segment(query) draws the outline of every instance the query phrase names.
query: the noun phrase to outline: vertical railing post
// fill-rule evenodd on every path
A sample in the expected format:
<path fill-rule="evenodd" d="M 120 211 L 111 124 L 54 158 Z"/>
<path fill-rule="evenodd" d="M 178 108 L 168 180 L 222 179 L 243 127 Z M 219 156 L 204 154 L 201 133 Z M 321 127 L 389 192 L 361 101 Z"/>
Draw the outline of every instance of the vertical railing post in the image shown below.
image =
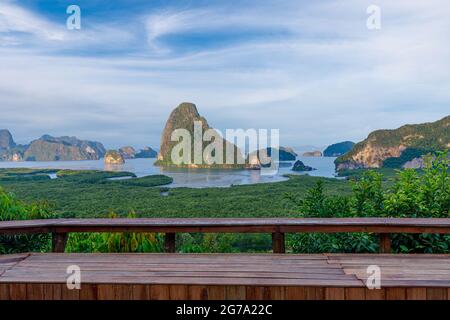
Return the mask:
<path fill-rule="evenodd" d="M 380 250 L 379 248 L 380 253 L 391 253 L 391 241 L 390 234 L 388 233 L 381 233 L 380 236 Z"/>
<path fill-rule="evenodd" d="M 272 245 L 273 253 L 285 253 L 285 234 L 280 232 L 275 232 L 273 233 L 272 234 Z"/>
<path fill-rule="evenodd" d="M 164 246 L 165 248 L 165 252 L 170 253 L 175 253 L 176 249 L 175 245 L 176 239 L 176 234 L 174 233 L 165 233 L 165 242 Z"/>
<path fill-rule="evenodd" d="M 59 233 L 55 232 L 53 233 L 52 234 L 52 251 L 56 253 L 64 253 L 68 237 L 68 234 L 66 233 Z"/>

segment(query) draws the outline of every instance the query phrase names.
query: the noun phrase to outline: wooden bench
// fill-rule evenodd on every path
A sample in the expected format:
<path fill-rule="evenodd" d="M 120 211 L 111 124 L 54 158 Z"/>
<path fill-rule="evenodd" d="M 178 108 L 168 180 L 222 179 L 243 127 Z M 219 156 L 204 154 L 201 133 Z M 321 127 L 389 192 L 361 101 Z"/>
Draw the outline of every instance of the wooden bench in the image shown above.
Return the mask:
<path fill-rule="evenodd" d="M 175 241 L 176 233 L 272 233 L 272 245 L 274 253 L 285 253 L 285 233 L 306 233 L 319 232 L 324 233 L 357 232 L 378 233 L 380 238 L 380 253 L 387 253 L 391 251 L 390 233 L 427 233 L 446 234 L 450 233 L 450 219 L 425 218 L 421 219 L 409 218 L 323 218 L 319 219 L 311 218 L 276 218 L 240 219 L 232 218 L 228 219 L 220 218 L 185 219 L 153 219 L 141 218 L 137 219 L 60 219 L 17 221 L 6 221 L 0 222 L 0 234 L 53 233 L 53 252 L 64 252 L 68 234 L 76 232 L 152 232 L 165 234 L 165 250 L 169 253 L 175 252 Z"/>

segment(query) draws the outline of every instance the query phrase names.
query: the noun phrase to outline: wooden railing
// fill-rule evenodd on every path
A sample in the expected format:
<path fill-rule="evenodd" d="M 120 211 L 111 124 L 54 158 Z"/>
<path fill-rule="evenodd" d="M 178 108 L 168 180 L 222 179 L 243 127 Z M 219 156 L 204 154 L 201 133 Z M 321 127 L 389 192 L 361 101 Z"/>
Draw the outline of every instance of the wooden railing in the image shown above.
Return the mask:
<path fill-rule="evenodd" d="M 323 218 L 319 219 L 311 218 L 291 218 L 225 219 L 218 218 L 192 219 L 143 219 L 59 219 L 16 221 L 0 221 L 0 235 L 28 234 L 33 233 L 52 233 L 53 252 L 64 252 L 69 233 L 84 232 L 152 232 L 165 234 L 165 252 L 175 252 L 176 233 L 272 233 L 272 247 L 274 253 L 285 253 L 285 233 L 326 233 L 363 232 L 380 234 L 380 252 L 387 253 L 391 251 L 390 233 L 425 233 L 450 234 L 450 219 L 442 218 L 437 219 L 433 218 L 420 219 L 408 218 Z"/>

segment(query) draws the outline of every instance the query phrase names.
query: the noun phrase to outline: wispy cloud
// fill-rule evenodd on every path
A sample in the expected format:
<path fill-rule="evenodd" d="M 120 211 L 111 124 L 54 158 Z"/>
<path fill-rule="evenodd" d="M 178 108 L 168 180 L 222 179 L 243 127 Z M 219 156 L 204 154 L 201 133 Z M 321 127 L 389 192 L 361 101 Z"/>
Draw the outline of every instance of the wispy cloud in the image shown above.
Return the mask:
<path fill-rule="evenodd" d="M 59 41 L 64 40 L 65 36 L 64 27 L 50 22 L 36 14 L 33 13 L 9 1 L 0 3 L 0 33 L 4 33 L 19 32 L 35 36 L 39 38 L 51 41 Z"/>
<path fill-rule="evenodd" d="M 113 19 L 89 18 L 80 32 L 70 32 L 43 15 L 20 6 L 18 2 L 7 2 L 0 4 L 0 71 L 0 107 L 2 114 L 1 128 L 11 126 L 24 141 L 51 129 L 53 134 L 71 134 L 104 141 L 115 148 L 123 144 L 158 145 L 160 132 L 171 109 L 181 101 L 194 101 L 212 125 L 221 129 L 238 127 L 281 128 L 283 143 L 292 145 L 311 144 L 322 145 L 346 139 L 361 140 L 373 129 L 395 127 L 408 122 L 432 121 L 448 113 L 450 78 L 449 68 L 450 54 L 450 7 L 445 0 L 432 0 L 423 5 L 423 1 L 379 1 L 382 11 L 382 30 L 370 31 L 366 29 L 366 9 L 370 1 L 351 0 L 344 3 L 340 1 L 258 1 L 237 7 L 223 2 L 206 6 L 178 7 L 174 5 L 140 10 L 132 15 L 118 15 Z"/>

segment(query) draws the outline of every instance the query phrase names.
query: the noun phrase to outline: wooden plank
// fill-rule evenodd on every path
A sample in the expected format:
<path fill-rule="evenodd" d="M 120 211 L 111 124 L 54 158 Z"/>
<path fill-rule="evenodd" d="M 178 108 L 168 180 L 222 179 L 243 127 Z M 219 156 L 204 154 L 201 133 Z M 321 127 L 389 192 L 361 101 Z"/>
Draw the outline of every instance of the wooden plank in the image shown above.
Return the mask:
<path fill-rule="evenodd" d="M 169 300 L 170 298 L 169 286 L 167 285 L 151 285 L 150 290 L 150 294 L 151 300 Z"/>
<path fill-rule="evenodd" d="M 274 232 L 276 233 L 272 233 L 272 243 L 273 253 L 285 253 L 285 234 L 280 232 Z"/>
<path fill-rule="evenodd" d="M 188 300 L 208 300 L 208 291 L 206 286 L 189 286 L 188 289 Z"/>
<path fill-rule="evenodd" d="M 226 300 L 245 300 L 246 298 L 246 287 L 244 286 L 227 286 L 226 289 Z"/>
<path fill-rule="evenodd" d="M 366 291 L 365 288 L 345 288 L 345 299 L 348 300 L 365 300 L 365 295 Z"/>
<path fill-rule="evenodd" d="M 80 298 L 80 290 L 76 289 L 70 290 L 72 289 L 68 289 L 66 284 L 62 284 L 61 286 L 60 284 L 61 292 L 61 299 L 64 300 L 79 300 Z"/>
<path fill-rule="evenodd" d="M 275 286 L 267 286 L 269 287 L 265 287 L 265 292 L 264 290 L 265 296 L 265 300 L 285 300 L 285 287 Z"/>
<path fill-rule="evenodd" d="M 149 285 L 132 285 L 132 299 L 135 300 L 151 300 L 150 287 Z"/>
<path fill-rule="evenodd" d="M 345 289 L 343 288 L 325 288 L 325 300 L 345 300 Z"/>
<path fill-rule="evenodd" d="M 81 300 L 98 300 L 98 289 L 96 284 L 82 284 L 81 287 L 79 294 L 80 301 Z"/>
<path fill-rule="evenodd" d="M 63 253 L 65 250 L 66 245 L 68 237 L 68 234 L 66 233 L 53 233 L 52 236 L 52 248 L 53 252 Z"/>
<path fill-rule="evenodd" d="M 211 300 L 225 300 L 226 296 L 226 290 L 225 286 L 207 286 L 207 290 L 208 298 Z"/>
<path fill-rule="evenodd" d="M 165 252 L 170 253 L 175 253 L 176 249 L 176 234 L 174 233 L 166 233 L 165 236 L 165 242 L 164 244 Z"/>
<path fill-rule="evenodd" d="M 386 288 L 386 300 L 405 300 L 406 298 L 406 289 L 404 288 Z"/>
<path fill-rule="evenodd" d="M 427 289 L 425 288 L 406 288 L 406 299 L 409 300 L 426 300 L 427 298 Z"/>
<path fill-rule="evenodd" d="M 26 286 L 27 296 L 27 300 L 44 300 L 44 291 L 43 284 L 40 284 L 34 283 L 32 284 L 27 284 Z"/>
<path fill-rule="evenodd" d="M 447 300 L 448 298 L 447 291 L 449 290 L 446 288 L 427 288 L 426 291 L 426 299 L 429 300 Z"/>
<path fill-rule="evenodd" d="M 365 291 L 365 299 L 368 300 L 385 300 L 386 298 L 386 293 L 384 288 L 378 289 L 370 289 L 366 288 Z"/>
<path fill-rule="evenodd" d="M 266 287 L 262 286 L 247 286 L 246 289 L 246 299 L 251 300 L 264 300 L 267 294 L 265 293 Z"/>
<path fill-rule="evenodd" d="M 9 284 L 0 284 L 0 300 L 10 300 Z"/>
<path fill-rule="evenodd" d="M 285 296 L 287 300 L 306 300 L 306 296 L 307 296 L 305 287 L 298 287 L 290 286 L 285 288 Z"/>
<path fill-rule="evenodd" d="M 305 289 L 306 295 L 305 299 L 308 300 L 325 300 L 325 289 L 324 287 L 320 287 L 316 286 L 318 287 L 306 287 Z"/>
<path fill-rule="evenodd" d="M 98 284 L 97 287 L 97 294 L 98 300 L 113 300 L 115 299 L 114 286 L 110 284 Z"/>
<path fill-rule="evenodd" d="M 114 293 L 114 300 L 132 300 L 132 286 L 129 284 L 115 284 L 111 286 Z"/>
<path fill-rule="evenodd" d="M 17 284 L 13 283 L 9 285 L 10 295 L 10 299 L 13 300 L 26 300 L 27 298 L 27 288 L 26 284 Z"/>
<path fill-rule="evenodd" d="M 380 236 L 380 253 L 391 253 L 391 241 L 390 234 L 386 233 L 381 233 Z"/>
<path fill-rule="evenodd" d="M 446 218 L 323 218 L 319 219 L 313 218 L 262 218 L 246 219 L 237 218 L 223 219 L 215 218 L 193 219 L 159 219 L 140 218 L 136 219 L 55 219 L 28 221 L 0 221 L 0 234 L 39 233 L 53 232 L 58 233 L 81 232 L 158 232 L 165 233 L 188 232 L 265 232 L 270 233 L 279 232 L 283 233 L 290 232 L 363 232 L 386 233 L 439 233 L 446 234 L 450 233 L 450 219 Z"/>
<path fill-rule="evenodd" d="M 188 297 L 188 286 L 184 285 L 169 285 L 169 292 L 170 300 L 186 300 Z"/>

